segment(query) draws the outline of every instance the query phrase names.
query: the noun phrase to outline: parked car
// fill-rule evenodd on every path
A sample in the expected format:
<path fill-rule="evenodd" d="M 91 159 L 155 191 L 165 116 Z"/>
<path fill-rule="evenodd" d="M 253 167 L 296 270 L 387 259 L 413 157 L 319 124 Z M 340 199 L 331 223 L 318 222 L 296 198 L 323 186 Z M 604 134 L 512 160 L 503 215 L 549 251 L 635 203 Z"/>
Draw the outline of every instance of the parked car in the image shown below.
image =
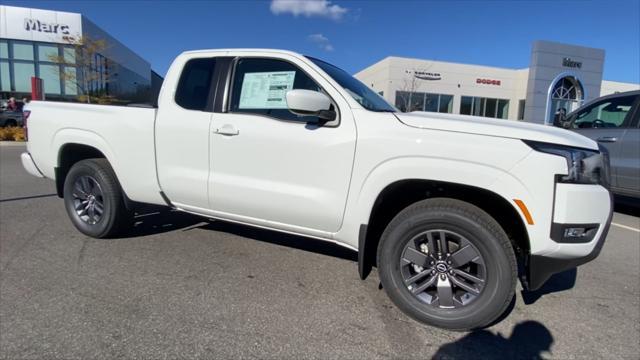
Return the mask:
<path fill-rule="evenodd" d="M 0 109 L 0 127 L 8 127 L 12 126 L 14 127 L 19 126 L 23 126 L 23 115 L 22 111 L 15 111 L 4 109 Z"/>
<path fill-rule="evenodd" d="M 601 97 L 591 101 L 573 112 L 567 115 L 565 123 L 566 127 L 598 142 L 608 149 L 611 163 L 611 188 L 614 193 L 631 197 L 640 198 L 640 91 L 630 91 Z"/>
<path fill-rule="evenodd" d="M 597 143 L 579 134 L 546 126 L 475 117 L 421 112 L 401 113 L 373 91 L 342 70 L 321 60 L 281 50 L 207 50 L 182 53 L 173 63 L 162 86 L 157 108 L 109 106 L 35 101 L 29 104 L 28 151 L 21 155 L 24 168 L 33 175 L 53 179 L 73 225 L 82 233 L 96 238 L 113 237 L 131 225 L 131 212 L 136 203 L 164 204 L 189 213 L 328 241 L 358 251 L 358 270 L 363 279 L 375 264 L 385 291 L 401 310 L 418 321 L 444 328 L 459 330 L 483 327 L 499 318 L 513 298 L 520 264 L 526 289 L 538 289 L 551 275 L 592 260 L 599 254 L 609 229 L 612 213 L 606 152 Z"/>

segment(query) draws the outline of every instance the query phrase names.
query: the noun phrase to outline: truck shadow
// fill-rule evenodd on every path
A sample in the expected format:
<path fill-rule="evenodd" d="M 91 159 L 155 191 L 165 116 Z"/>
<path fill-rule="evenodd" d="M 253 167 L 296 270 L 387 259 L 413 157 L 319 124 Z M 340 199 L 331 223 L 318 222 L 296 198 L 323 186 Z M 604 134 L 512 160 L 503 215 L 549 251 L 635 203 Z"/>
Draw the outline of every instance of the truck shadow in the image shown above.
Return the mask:
<path fill-rule="evenodd" d="M 331 242 L 289 234 L 222 221 L 214 220 L 170 209 L 166 207 L 152 206 L 145 205 L 137 210 L 134 221 L 134 226 L 126 233 L 119 236 L 123 238 L 140 237 L 175 231 L 188 231 L 194 229 L 201 229 L 231 234 L 263 242 L 331 256 L 348 260 L 357 261 L 357 252 Z"/>
<path fill-rule="evenodd" d="M 128 238 L 154 235 L 179 230 L 187 230 L 191 228 L 205 225 L 208 219 L 160 206 L 145 205 L 136 209 L 132 226 L 124 233 L 118 235 L 119 238 Z"/>
<path fill-rule="evenodd" d="M 357 262 L 357 252 L 331 242 L 289 234 L 258 228 L 251 227 L 222 221 L 211 221 L 202 227 L 204 229 L 227 233 L 251 239 L 276 245 L 283 246 L 330 256 L 352 261 Z"/>
<path fill-rule="evenodd" d="M 529 320 L 518 323 L 513 329 L 512 334 L 508 337 L 504 336 L 500 333 L 495 334 L 487 330 L 479 330 L 471 332 L 460 339 L 442 346 L 437 351 L 431 359 L 539 359 L 543 358 L 543 353 L 550 352 L 552 344 L 554 343 L 554 338 L 550 331 L 542 324 L 536 321 Z"/>

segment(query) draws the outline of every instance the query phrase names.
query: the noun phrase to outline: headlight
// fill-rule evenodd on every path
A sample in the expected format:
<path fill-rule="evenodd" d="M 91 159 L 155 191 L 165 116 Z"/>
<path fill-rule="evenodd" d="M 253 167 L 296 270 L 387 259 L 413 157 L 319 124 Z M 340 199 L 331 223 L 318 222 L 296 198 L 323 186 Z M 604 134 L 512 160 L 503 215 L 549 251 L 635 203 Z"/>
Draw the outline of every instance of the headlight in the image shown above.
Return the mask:
<path fill-rule="evenodd" d="M 599 145 L 599 151 L 533 141 L 522 140 L 528 145 L 535 150 L 540 152 L 552 154 L 564 157 L 567 161 L 568 175 L 559 175 L 559 182 L 567 183 L 590 184 L 599 184 L 608 187 L 610 178 L 609 169 L 609 155 L 607 149 Z"/>

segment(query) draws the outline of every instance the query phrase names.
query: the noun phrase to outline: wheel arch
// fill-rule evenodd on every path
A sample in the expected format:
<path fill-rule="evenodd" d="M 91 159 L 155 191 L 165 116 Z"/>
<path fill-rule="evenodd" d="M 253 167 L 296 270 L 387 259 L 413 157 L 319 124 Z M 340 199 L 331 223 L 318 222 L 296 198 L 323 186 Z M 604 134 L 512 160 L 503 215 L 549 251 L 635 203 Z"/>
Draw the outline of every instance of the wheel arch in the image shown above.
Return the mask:
<path fill-rule="evenodd" d="M 463 183 L 425 178 L 407 178 L 393 180 L 377 192 L 369 207 L 370 211 L 361 221 L 358 236 L 359 257 L 358 255 L 360 277 L 364 279 L 376 264 L 376 252 L 382 233 L 391 220 L 402 210 L 414 203 L 425 199 L 440 197 L 457 199 L 474 205 L 486 212 L 496 220 L 507 234 L 512 244 L 519 262 L 523 262 L 530 249 L 530 239 L 523 217 L 514 204 L 509 198 L 491 189 Z"/>
<path fill-rule="evenodd" d="M 72 166 L 78 162 L 86 159 L 95 158 L 107 158 L 102 151 L 95 147 L 87 144 L 71 142 L 72 143 L 65 143 L 61 145 L 58 152 L 55 170 L 55 179 L 57 195 L 62 198 L 63 196 L 63 189 L 65 180 L 68 173 Z"/>

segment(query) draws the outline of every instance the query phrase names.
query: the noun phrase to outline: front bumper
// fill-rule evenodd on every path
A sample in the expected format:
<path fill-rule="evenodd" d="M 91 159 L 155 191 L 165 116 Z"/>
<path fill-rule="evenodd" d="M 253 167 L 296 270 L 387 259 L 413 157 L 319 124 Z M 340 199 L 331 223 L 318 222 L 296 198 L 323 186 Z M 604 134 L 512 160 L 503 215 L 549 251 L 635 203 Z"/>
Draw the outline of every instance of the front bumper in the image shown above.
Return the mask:
<path fill-rule="evenodd" d="M 37 167 L 31 156 L 28 152 L 25 152 L 21 154 L 21 161 L 24 168 L 28 173 L 34 176 L 43 178 L 44 176 Z"/>
<path fill-rule="evenodd" d="M 591 185 L 579 185 L 557 184 L 554 205 L 553 223 L 550 233 L 550 239 L 554 244 L 554 248 L 542 253 L 530 254 L 526 260 L 526 280 L 525 285 L 528 290 L 537 290 L 554 274 L 571 269 L 595 259 L 599 254 L 603 246 L 608 233 L 613 214 L 613 196 L 611 192 L 601 186 Z M 592 228 L 596 229 L 582 240 L 570 237 L 562 238 L 563 229 L 570 227 L 579 227 Z"/>

